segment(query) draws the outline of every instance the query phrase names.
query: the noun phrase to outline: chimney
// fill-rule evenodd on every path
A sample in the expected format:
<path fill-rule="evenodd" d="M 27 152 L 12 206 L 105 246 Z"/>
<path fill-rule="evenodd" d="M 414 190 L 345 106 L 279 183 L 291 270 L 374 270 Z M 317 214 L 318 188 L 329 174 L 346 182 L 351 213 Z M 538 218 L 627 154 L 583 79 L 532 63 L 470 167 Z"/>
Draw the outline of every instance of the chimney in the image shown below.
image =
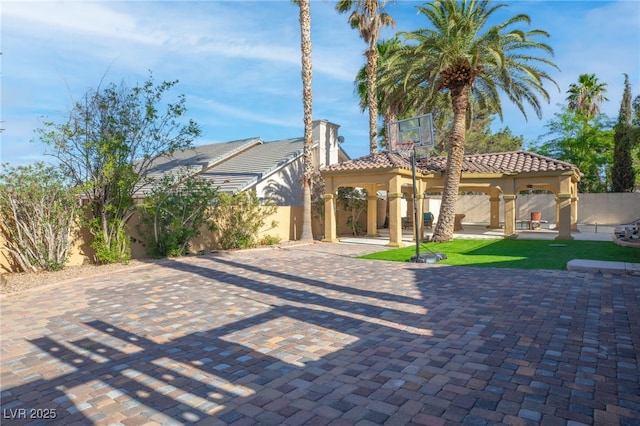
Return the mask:
<path fill-rule="evenodd" d="M 315 120 L 313 123 L 313 141 L 318 143 L 318 150 L 317 165 L 320 167 L 338 163 L 338 155 L 339 149 L 338 130 L 340 126 L 325 120 Z"/>

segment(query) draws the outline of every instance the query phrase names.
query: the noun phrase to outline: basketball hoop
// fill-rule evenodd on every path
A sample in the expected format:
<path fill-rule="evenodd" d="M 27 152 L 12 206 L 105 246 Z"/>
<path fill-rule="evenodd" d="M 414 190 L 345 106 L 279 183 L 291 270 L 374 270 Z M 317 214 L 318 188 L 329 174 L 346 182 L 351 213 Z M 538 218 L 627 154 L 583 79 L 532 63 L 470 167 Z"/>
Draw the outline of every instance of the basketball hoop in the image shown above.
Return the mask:
<path fill-rule="evenodd" d="M 433 148 L 435 145 L 432 114 L 425 114 L 423 115 L 388 123 L 387 127 L 388 143 L 388 151 L 395 152 L 405 150 L 414 150 L 418 148 Z"/>
<path fill-rule="evenodd" d="M 414 223 L 416 247 L 416 254 L 410 261 L 417 263 L 433 263 L 424 256 L 420 256 L 420 246 L 419 223 L 416 174 L 416 162 L 418 158 L 423 158 L 428 157 L 430 151 L 435 145 L 433 130 L 433 126 L 432 113 L 406 119 L 388 123 L 387 136 L 388 134 L 388 150 L 399 155 L 405 159 L 410 159 L 412 172 L 413 192 Z M 437 259 L 447 258 L 445 256 Z"/>

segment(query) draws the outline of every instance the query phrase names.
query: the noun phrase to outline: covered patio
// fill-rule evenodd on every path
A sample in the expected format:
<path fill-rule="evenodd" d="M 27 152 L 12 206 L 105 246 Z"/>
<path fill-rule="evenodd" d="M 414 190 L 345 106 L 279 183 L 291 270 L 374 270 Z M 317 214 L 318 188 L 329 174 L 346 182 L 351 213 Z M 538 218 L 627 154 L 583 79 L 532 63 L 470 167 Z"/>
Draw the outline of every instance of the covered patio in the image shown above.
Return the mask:
<path fill-rule="evenodd" d="M 460 192 L 482 192 L 489 195 L 490 211 L 489 229 L 500 229 L 500 221 L 504 224 L 504 237 L 517 238 L 516 198 L 521 191 L 534 190 L 546 190 L 555 194 L 557 239 L 564 240 L 573 239 L 572 231 L 577 231 L 577 218 L 578 184 L 581 174 L 577 167 L 569 163 L 525 151 L 515 151 L 464 156 L 460 185 Z M 324 221 L 325 237 L 324 241 L 337 242 L 336 219 L 336 192 L 339 187 L 359 187 L 367 190 L 367 236 L 377 237 L 379 220 L 377 209 L 378 191 L 387 191 L 388 205 L 389 247 L 402 247 L 402 199 L 413 205 L 413 179 L 410 160 L 397 154 L 385 151 L 322 168 L 321 173 L 325 181 L 325 217 Z M 442 192 L 446 178 L 446 157 L 435 157 L 418 160 L 416 170 L 417 217 L 422 218 L 425 193 Z M 413 234 L 424 235 L 424 227 L 422 219 L 416 224 L 411 220 Z M 500 199 L 504 200 L 504 210 L 500 212 Z"/>

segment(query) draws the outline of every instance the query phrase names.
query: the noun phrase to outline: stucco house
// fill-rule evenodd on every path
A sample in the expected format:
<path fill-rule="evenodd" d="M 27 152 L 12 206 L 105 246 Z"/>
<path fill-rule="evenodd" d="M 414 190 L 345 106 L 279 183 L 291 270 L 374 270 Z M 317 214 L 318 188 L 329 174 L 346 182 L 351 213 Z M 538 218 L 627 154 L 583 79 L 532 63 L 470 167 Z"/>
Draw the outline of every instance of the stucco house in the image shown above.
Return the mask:
<path fill-rule="evenodd" d="M 158 177 L 162 174 L 184 170 L 211 180 L 223 192 L 233 193 L 242 191 L 255 190 L 259 198 L 269 198 L 281 206 L 302 206 L 302 194 L 301 181 L 303 161 L 302 157 L 304 141 L 302 137 L 265 142 L 260 136 L 233 141 L 208 144 L 178 151 L 171 157 L 158 159 L 150 170 L 149 177 Z M 338 134 L 339 125 L 323 120 L 315 120 L 313 124 L 313 139 L 312 156 L 315 170 L 351 159 L 341 146 L 341 139 Z"/>

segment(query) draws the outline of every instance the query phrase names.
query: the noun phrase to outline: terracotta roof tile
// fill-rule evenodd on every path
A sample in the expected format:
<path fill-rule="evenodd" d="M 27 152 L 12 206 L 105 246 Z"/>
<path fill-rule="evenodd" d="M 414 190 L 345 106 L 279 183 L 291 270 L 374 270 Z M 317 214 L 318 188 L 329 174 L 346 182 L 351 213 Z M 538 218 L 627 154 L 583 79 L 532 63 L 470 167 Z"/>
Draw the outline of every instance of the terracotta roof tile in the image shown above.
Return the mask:
<path fill-rule="evenodd" d="M 464 157 L 462 171 L 468 173 L 520 173 L 546 171 L 563 171 L 578 170 L 576 166 L 566 162 L 524 151 L 465 155 Z M 327 167 L 322 169 L 328 171 L 369 170 L 377 169 L 400 168 L 411 169 L 410 159 L 405 159 L 394 153 L 380 152 Z M 418 168 L 428 172 L 446 172 L 447 157 L 434 157 L 418 160 Z"/>
<path fill-rule="evenodd" d="M 398 154 L 385 151 L 350 160 L 345 162 L 339 163 L 324 167 L 320 170 L 327 171 L 338 171 L 361 170 L 388 169 L 396 168 L 411 169 L 411 165 L 410 160 L 404 158 Z"/>

